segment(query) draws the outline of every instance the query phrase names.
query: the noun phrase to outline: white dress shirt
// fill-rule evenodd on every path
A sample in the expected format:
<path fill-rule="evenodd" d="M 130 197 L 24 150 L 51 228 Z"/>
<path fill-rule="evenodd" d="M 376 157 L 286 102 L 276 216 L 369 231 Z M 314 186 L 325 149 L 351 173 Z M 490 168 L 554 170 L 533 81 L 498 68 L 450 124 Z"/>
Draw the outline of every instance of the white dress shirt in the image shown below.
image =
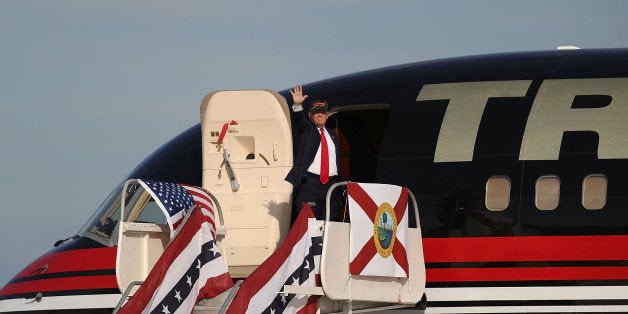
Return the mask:
<path fill-rule="evenodd" d="M 329 175 L 330 177 L 338 175 L 338 172 L 336 160 L 336 149 L 333 141 L 326 128 L 323 128 L 327 142 L 329 156 L 328 160 L 329 162 Z M 313 174 L 320 175 L 321 153 L 321 145 L 319 144 L 315 157 L 312 163 L 308 168 L 307 171 Z M 317 131 L 320 132 L 320 128 L 316 128 Z"/>

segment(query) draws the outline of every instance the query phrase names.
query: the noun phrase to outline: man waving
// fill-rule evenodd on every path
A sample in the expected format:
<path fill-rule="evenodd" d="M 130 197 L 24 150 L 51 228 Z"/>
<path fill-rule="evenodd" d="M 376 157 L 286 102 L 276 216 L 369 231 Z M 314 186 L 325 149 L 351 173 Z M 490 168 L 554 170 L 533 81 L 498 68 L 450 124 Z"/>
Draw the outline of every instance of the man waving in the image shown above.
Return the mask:
<path fill-rule="evenodd" d="M 308 113 L 308 119 L 305 119 L 305 112 L 303 108 L 303 103 L 308 96 L 303 94 L 302 86 L 298 85 L 291 91 L 293 102 L 292 110 L 296 113 L 294 129 L 298 134 L 297 149 L 293 167 L 284 179 L 294 185 L 296 196 L 294 206 L 299 212 L 303 203 L 309 203 L 312 208 L 317 219 L 325 220 L 325 203 L 327 192 L 332 184 L 342 181 L 340 167 L 339 148 L 336 134 L 325 127 L 328 116 L 328 105 L 326 101 L 320 100 L 313 101 Z M 339 192 L 331 198 L 330 210 L 331 220 L 338 220 L 339 216 L 340 202 Z"/>

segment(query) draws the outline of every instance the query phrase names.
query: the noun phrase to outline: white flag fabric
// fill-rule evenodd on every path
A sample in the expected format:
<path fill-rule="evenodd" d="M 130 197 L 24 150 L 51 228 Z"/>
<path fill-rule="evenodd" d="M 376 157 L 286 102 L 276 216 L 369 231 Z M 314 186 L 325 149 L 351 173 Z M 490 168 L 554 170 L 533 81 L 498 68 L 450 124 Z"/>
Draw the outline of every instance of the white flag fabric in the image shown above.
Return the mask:
<path fill-rule="evenodd" d="M 168 246 L 153 268 L 140 288 L 120 310 L 118 314 L 157 313 L 167 314 L 172 313 L 191 313 L 197 302 L 205 298 L 211 298 L 227 290 L 233 286 L 233 282 L 228 272 L 227 266 L 216 245 L 212 232 L 212 219 L 209 212 L 204 209 L 192 210 L 191 216 Z"/>
<path fill-rule="evenodd" d="M 162 210 L 165 216 L 171 231 L 171 238 L 176 234 L 172 231 L 175 231 L 183 220 L 188 211 L 195 205 L 198 207 L 206 209 L 211 219 L 212 233 L 215 237 L 215 227 L 213 211 L 214 206 L 208 192 L 202 188 L 189 185 L 147 180 L 138 180 L 141 186 L 151 195 L 155 202 Z"/>
<path fill-rule="evenodd" d="M 283 290 L 283 285 L 316 286 L 316 281 L 319 273 L 320 261 L 322 250 L 322 232 L 309 205 L 305 203 L 294 224 L 290 230 L 283 244 L 243 282 L 229 308 L 226 314 L 257 313 L 315 313 L 317 309 L 317 296 L 287 294 L 277 293 Z"/>
<path fill-rule="evenodd" d="M 347 188 L 349 209 L 351 222 L 350 235 L 350 273 L 354 275 L 396 277 L 408 277 L 408 263 L 406 250 L 408 234 L 408 192 L 406 188 L 398 186 L 384 184 L 356 183 L 350 182 Z"/>

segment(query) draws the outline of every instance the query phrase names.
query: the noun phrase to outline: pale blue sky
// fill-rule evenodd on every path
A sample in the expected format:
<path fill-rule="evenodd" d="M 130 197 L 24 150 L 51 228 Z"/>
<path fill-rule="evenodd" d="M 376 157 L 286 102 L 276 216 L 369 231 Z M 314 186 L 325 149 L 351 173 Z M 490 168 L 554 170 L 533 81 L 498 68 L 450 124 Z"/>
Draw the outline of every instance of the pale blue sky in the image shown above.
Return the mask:
<path fill-rule="evenodd" d="M 199 104 L 204 95 L 212 90 L 258 88 L 283 90 L 297 82 L 303 83 L 383 66 L 447 57 L 499 52 L 552 49 L 561 45 L 574 45 L 584 48 L 628 47 L 628 1 L 270 1 L 129 1 L 1 0 L 0 5 L 0 194 L 3 217 L 0 222 L 0 285 L 4 284 L 24 266 L 51 248 L 55 240 L 70 236 L 77 232 L 114 185 L 147 155 L 163 143 L 199 121 Z"/>

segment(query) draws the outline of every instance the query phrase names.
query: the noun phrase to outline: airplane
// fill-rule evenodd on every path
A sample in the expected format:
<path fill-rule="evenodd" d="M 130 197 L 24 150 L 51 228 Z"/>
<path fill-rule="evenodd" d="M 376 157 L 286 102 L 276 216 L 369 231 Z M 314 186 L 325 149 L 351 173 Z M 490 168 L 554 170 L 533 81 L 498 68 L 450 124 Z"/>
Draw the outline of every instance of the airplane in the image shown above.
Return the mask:
<path fill-rule="evenodd" d="M 628 49 L 559 49 L 550 51 L 506 53 L 441 59 L 382 68 L 305 84 L 303 88 L 310 98 L 325 99 L 331 106 L 327 124 L 339 134 L 343 172 L 350 181 L 388 183 L 410 188 L 418 202 L 427 285 L 427 308 L 407 310 L 427 313 L 628 312 L 628 179 Z M 268 107 L 243 103 L 247 110 L 232 104 L 213 105 L 222 94 L 208 94 L 202 102 L 201 121 L 163 145 L 139 164 L 111 193 L 76 236 L 57 242 L 54 248 L 24 268 L 0 290 L 0 312 L 65 313 L 103 313 L 112 311 L 126 286 L 121 281 L 120 260 L 134 257 L 120 242 L 120 204 L 124 201 L 142 204 L 147 211 L 135 213 L 158 227 L 145 237 L 158 246 L 166 241 L 159 227 L 161 217 L 151 209 L 149 198 L 134 187 L 122 184 L 128 179 L 147 179 L 201 186 L 213 193 L 222 207 L 226 234 L 224 252 L 233 278 L 244 278 L 279 246 L 289 227 L 292 189 L 283 179 L 291 166 L 293 151 L 288 89 L 277 93 L 266 91 L 248 102 L 272 102 Z M 155 258 L 146 252 L 141 265 L 135 265 L 134 276 L 144 277 Z M 228 158 L 219 148 L 229 151 Z"/>

